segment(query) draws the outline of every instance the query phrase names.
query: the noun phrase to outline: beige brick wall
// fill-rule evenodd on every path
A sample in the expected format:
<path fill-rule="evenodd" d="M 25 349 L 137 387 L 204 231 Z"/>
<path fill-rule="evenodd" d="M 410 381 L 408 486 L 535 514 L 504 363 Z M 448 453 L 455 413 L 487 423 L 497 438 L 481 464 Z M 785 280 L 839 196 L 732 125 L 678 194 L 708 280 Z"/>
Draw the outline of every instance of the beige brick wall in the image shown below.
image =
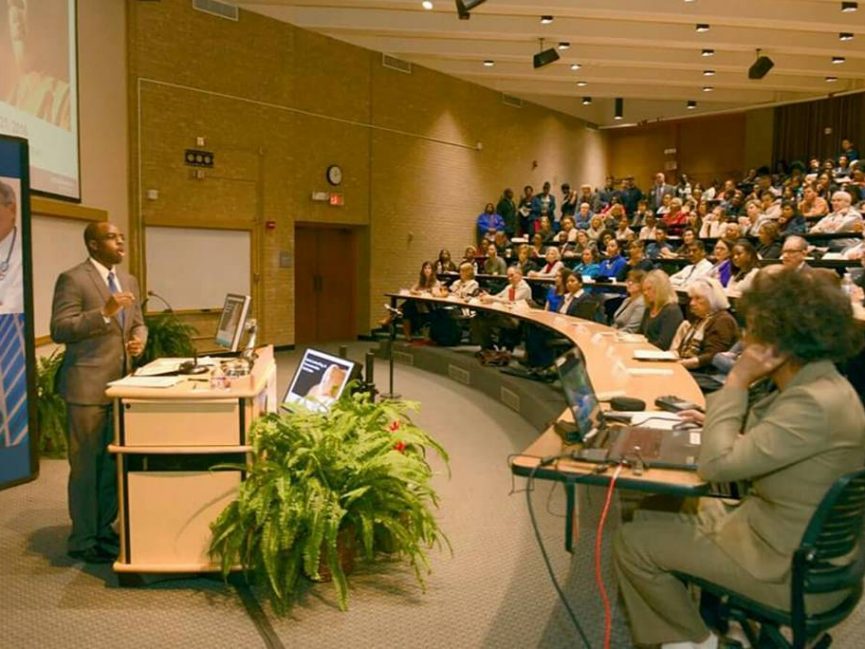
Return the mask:
<path fill-rule="evenodd" d="M 293 252 L 295 222 L 345 223 L 357 227 L 361 246 L 357 331 L 364 334 L 378 318 L 382 293 L 413 282 L 421 261 L 435 256 L 441 247 L 449 247 L 456 256 L 473 237 L 473 222 L 485 202 L 497 200 L 503 187 L 552 182 L 601 182 L 606 168 L 603 138 L 576 119 L 532 105 L 516 108 L 504 105 L 498 93 L 415 66 L 411 76 L 381 67 L 381 55 L 243 11 L 237 23 L 193 11 L 189 0 L 164 0 L 158 3 L 129 2 L 130 174 L 134 230 L 149 224 L 249 228 L 253 233 L 255 272 L 259 278 L 253 291 L 265 341 L 286 345 L 294 339 L 294 278 L 293 268 L 279 268 L 279 251 Z M 204 136 L 217 164 L 202 180 L 194 180 L 182 162 L 182 150 L 194 146 L 196 136 Z M 343 167 L 344 208 L 311 202 L 311 191 L 329 191 L 323 172 L 333 162 Z M 159 200 L 149 202 L 140 198 L 146 189 L 159 189 Z M 276 230 L 263 229 L 268 219 L 277 222 Z"/>

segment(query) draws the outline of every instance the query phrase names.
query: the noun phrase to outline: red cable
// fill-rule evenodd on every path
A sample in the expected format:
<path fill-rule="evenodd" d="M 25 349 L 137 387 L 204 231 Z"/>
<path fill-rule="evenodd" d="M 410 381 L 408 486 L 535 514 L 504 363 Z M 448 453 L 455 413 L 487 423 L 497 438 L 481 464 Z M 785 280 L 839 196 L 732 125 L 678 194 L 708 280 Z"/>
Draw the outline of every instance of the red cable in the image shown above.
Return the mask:
<path fill-rule="evenodd" d="M 604 609 L 604 641 L 603 645 L 604 649 L 610 649 L 611 633 L 611 608 L 610 603 L 604 583 L 602 573 L 602 540 L 603 530 L 610 507 L 616 481 L 622 469 L 621 463 L 615 470 L 611 478 L 605 502 L 600 518 L 596 535 L 595 552 L 595 578 L 601 597 Z"/>

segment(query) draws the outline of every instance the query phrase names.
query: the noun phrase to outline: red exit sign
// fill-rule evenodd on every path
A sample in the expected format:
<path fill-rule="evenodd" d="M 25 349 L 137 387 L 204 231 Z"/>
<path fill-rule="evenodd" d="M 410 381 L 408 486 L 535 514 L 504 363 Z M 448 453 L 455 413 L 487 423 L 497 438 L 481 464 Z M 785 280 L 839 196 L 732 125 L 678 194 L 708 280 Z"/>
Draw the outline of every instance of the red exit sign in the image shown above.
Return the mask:
<path fill-rule="evenodd" d="M 329 204 L 332 206 L 344 206 L 344 196 L 340 193 L 330 193 L 329 198 Z"/>

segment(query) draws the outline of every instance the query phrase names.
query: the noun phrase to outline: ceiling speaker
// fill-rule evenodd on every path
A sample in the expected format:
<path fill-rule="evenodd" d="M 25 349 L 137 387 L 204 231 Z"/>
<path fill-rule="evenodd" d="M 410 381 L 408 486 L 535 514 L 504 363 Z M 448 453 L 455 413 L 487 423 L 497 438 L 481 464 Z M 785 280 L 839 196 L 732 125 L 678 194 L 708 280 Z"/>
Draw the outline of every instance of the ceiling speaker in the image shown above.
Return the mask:
<path fill-rule="evenodd" d="M 763 55 L 758 57 L 751 67 L 749 68 L 748 75 L 749 79 L 755 80 L 756 79 L 762 79 L 774 66 L 774 62 L 767 56 Z"/>
<path fill-rule="evenodd" d="M 533 65 L 535 69 L 539 68 L 554 62 L 560 58 L 558 52 L 553 48 L 549 48 L 534 55 L 533 60 Z"/>

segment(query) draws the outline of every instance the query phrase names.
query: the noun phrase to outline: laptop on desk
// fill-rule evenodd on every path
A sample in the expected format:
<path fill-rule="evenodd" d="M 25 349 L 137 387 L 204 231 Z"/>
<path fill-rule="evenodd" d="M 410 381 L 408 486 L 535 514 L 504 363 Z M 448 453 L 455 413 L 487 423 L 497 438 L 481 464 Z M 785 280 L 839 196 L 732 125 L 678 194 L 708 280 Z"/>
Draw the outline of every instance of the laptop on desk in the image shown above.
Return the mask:
<path fill-rule="evenodd" d="M 555 363 L 567 402 L 573 414 L 578 437 L 583 441 L 582 447 L 575 456 L 577 460 L 602 464 L 641 460 L 648 467 L 695 470 L 700 441 L 700 431 L 692 429 L 672 429 L 672 421 L 668 413 L 639 413 L 645 415 L 641 425 L 619 425 L 609 422 L 600 407 L 599 401 L 591 383 L 583 355 L 575 348 L 558 358 Z M 657 428 L 643 425 L 654 420 L 658 421 Z M 660 422 L 664 422 L 668 427 L 662 427 Z"/>

